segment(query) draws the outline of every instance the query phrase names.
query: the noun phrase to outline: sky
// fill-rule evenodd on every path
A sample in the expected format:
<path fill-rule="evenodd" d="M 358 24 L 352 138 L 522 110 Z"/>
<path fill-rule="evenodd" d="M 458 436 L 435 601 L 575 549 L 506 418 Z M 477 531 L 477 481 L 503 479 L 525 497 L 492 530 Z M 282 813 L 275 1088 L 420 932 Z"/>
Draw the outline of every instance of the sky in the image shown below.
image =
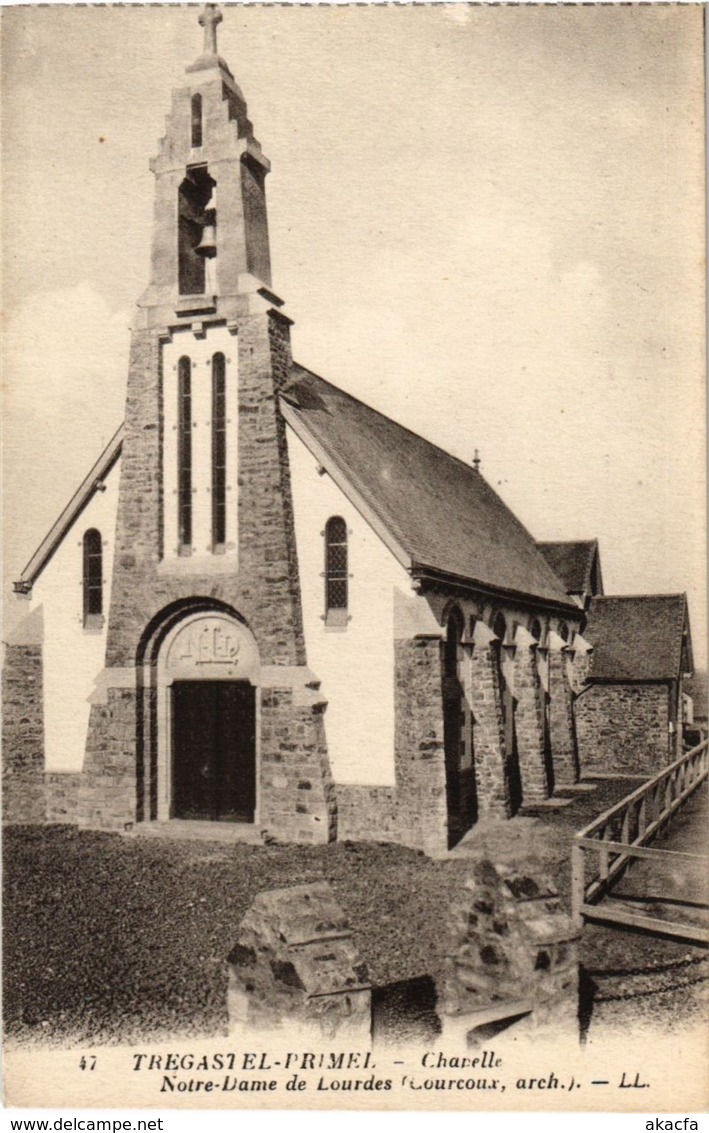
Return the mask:
<path fill-rule="evenodd" d="M 273 166 L 267 185 L 274 290 L 287 302 L 296 360 L 467 461 L 479 449 L 483 473 L 538 540 L 599 538 L 606 593 L 688 592 L 697 664 L 706 663 L 702 8 L 698 6 L 436 6 L 226 7 L 218 43 L 246 97 L 255 132 Z M 3 138 L 5 594 L 122 419 L 132 307 L 148 281 L 153 185 L 148 163 L 162 134 L 172 88 L 202 49 L 197 7 L 10 7 L 3 8 Z"/>

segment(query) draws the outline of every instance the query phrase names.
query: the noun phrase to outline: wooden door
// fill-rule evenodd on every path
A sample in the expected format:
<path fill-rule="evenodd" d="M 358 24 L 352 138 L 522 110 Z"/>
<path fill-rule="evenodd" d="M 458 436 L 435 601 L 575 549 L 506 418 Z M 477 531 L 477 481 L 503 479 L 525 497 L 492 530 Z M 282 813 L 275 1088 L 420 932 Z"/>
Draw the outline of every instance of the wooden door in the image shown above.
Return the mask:
<path fill-rule="evenodd" d="M 172 814 L 175 818 L 218 821 L 253 822 L 255 806 L 255 688 L 246 682 L 216 681 L 175 681 L 172 686 Z"/>

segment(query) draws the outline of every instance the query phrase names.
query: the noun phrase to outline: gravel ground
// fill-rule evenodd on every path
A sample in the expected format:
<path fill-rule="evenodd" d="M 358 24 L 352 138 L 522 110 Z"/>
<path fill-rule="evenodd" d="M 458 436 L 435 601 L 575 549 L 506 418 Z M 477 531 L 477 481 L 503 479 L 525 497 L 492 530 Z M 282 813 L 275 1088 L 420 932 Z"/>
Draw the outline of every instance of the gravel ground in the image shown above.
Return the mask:
<path fill-rule="evenodd" d="M 234 942 L 244 912 L 259 889 L 328 879 L 350 918 L 362 956 L 366 958 L 374 984 L 380 986 L 429 974 L 437 953 L 450 899 L 482 844 L 438 862 L 396 845 L 341 843 L 323 847 L 259 846 L 136 839 L 59 827 L 9 827 L 4 834 L 4 1010 L 8 1040 L 70 1044 L 131 1043 L 164 1037 L 213 1036 L 225 1032 L 226 956 Z M 583 934 L 581 950 L 588 1017 L 621 1023 L 631 1016 L 650 1019 L 668 1029 L 702 1011 L 700 991 L 707 976 L 706 951 L 682 944 L 590 925 Z M 617 782 L 579 800 L 552 818 L 519 818 L 482 840 L 494 857 L 500 837 L 510 858 L 522 854 L 548 870 L 568 897 L 568 849 L 570 834 L 628 790 L 627 784 Z"/>

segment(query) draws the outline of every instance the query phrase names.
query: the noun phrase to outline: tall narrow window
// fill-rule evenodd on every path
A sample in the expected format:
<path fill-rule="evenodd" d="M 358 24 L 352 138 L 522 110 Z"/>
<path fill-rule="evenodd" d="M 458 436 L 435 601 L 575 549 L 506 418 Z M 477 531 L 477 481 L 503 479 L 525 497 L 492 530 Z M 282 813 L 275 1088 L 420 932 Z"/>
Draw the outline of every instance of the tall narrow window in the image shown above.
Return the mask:
<path fill-rule="evenodd" d="M 103 611 L 102 544 L 100 532 L 96 529 L 90 529 L 85 532 L 83 539 L 83 613 L 85 626 L 95 624 L 101 617 Z"/>
<path fill-rule="evenodd" d="M 212 475 L 211 479 L 212 501 L 212 540 L 215 548 L 223 546 L 226 541 L 226 390 L 225 357 L 221 352 L 215 354 L 212 359 Z"/>
<path fill-rule="evenodd" d="M 348 563 L 347 530 L 345 522 L 341 517 L 331 517 L 327 523 L 325 531 L 325 585 L 326 625 L 346 626 L 347 622 L 348 590 Z"/>
<path fill-rule="evenodd" d="M 192 95 L 191 106 L 191 144 L 192 148 L 202 147 L 203 134 L 202 97 L 200 93 Z"/>
<path fill-rule="evenodd" d="M 192 542 L 192 433 L 191 360 L 186 356 L 182 356 L 178 363 L 178 522 L 180 551 L 190 547 Z"/>

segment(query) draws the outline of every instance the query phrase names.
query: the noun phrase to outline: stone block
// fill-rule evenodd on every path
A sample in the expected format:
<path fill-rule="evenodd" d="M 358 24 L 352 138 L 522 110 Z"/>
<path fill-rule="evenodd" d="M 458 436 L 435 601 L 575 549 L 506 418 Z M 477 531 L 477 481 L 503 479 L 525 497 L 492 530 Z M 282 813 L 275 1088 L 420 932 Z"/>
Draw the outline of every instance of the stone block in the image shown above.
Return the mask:
<path fill-rule="evenodd" d="M 232 1033 L 281 1031 L 296 1026 L 302 1039 L 356 1043 L 358 1048 L 369 1047 L 371 1031 L 371 987 L 366 964 L 361 961 L 347 918 L 336 900 L 330 884 L 325 882 L 260 892 L 242 920 L 237 942 L 228 957 L 229 969 L 228 1010 Z"/>
<path fill-rule="evenodd" d="M 477 863 L 451 905 L 446 946 L 437 980 L 439 1009 L 444 1039 L 461 1042 L 493 1011 L 499 1019 L 521 1017 L 527 1034 L 547 1030 L 568 1035 L 578 1034 L 578 933 L 566 912 L 554 885 L 545 876 L 482 859 Z"/>

